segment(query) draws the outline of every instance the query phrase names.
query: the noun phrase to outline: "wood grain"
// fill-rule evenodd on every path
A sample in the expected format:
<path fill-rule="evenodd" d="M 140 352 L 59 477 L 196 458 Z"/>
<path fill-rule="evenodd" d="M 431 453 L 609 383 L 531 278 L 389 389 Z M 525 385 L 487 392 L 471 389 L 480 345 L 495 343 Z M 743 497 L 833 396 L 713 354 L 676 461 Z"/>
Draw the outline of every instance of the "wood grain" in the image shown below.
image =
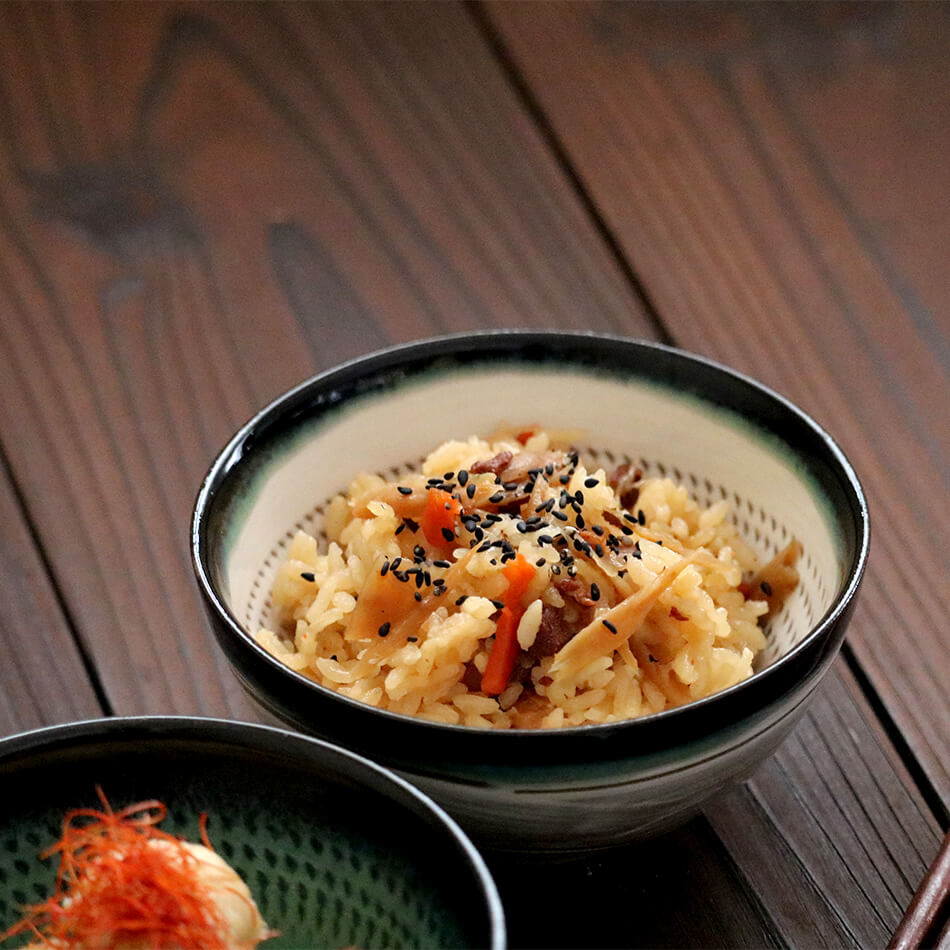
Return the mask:
<path fill-rule="evenodd" d="M 49 578 L 42 554 L 36 548 L 30 527 L 23 519 L 21 506 L 0 457 L 0 605 L 0 650 L 3 656 L 3 675 L 0 679 L 0 736 L 79 719 L 95 718 L 103 712 Z"/>
<path fill-rule="evenodd" d="M 516 323 L 572 325 L 580 312 L 589 326 L 642 335 L 650 326 L 553 162 L 463 10 L 447 6 L 438 14 L 394 8 L 208 6 L 25 6 L 3 7 L 0 55 L 9 67 L 0 81 L 0 301 L 7 316 L 0 332 L 8 370 L 0 380 L 3 440 L 77 626 L 88 642 L 116 711 L 253 715 L 206 631 L 189 566 L 187 536 L 190 506 L 203 471 L 231 431 L 266 400 L 317 369 L 382 344 L 443 331 Z M 446 82 L 445 64 L 466 61 L 467 71 Z"/>
<path fill-rule="evenodd" d="M 950 698 L 946 687 L 950 594 L 942 543 L 950 524 L 947 506 L 950 369 L 945 268 L 926 264 L 950 253 L 950 217 L 944 212 L 950 180 L 950 88 L 943 67 L 950 45 L 950 9 L 945 5 L 689 5 L 589 5 L 490 4 L 488 16 L 583 186 L 638 274 L 676 342 L 750 372 L 800 403 L 831 431 L 851 458 L 868 491 L 876 533 L 871 563 L 850 636 L 850 648 L 924 770 L 945 812 L 950 799 Z"/>

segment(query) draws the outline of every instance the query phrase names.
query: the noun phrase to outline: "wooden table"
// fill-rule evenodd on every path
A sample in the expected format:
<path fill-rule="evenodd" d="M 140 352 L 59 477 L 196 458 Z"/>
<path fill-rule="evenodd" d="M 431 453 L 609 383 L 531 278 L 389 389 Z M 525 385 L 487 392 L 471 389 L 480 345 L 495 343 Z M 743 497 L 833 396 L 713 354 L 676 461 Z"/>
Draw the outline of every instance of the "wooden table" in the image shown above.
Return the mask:
<path fill-rule="evenodd" d="M 188 517 L 199 480 L 228 435 L 261 404 L 311 373 L 385 344 L 447 332 L 501 327 L 586 328 L 670 342 L 748 372 L 804 406 L 840 441 L 866 485 L 875 529 L 872 558 L 848 641 L 809 714 L 769 763 L 676 834 L 587 862 L 530 869 L 495 860 L 514 946 L 883 946 L 938 849 L 950 802 L 948 410 L 950 403 L 950 6 L 943 4 L 331 4 L 305 5 L 0 5 L 0 704 L 0 733 L 98 715 L 168 713 L 255 718 L 207 630 L 188 559 Z"/>

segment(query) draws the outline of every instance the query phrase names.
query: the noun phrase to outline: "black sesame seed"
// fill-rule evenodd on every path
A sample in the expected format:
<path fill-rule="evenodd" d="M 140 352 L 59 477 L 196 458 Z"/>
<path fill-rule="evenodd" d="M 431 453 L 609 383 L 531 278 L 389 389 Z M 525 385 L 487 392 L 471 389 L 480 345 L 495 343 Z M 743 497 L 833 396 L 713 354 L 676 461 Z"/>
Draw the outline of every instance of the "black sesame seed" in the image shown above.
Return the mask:
<path fill-rule="evenodd" d="M 455 534 L 451 529 L 443 527 L 441 530 L 442 535 L 445 540 L 452 543 L 455 539 Z"/>
<path fill-rule="evenodd" d="M 598 586 L 596 583 L 592 582 L 590 586 L 590 596 L 592 600 L 596 601 L 600 599 L 600 591 Z"/>
<path fill-rule="evenodd" d="M 403 524 L 413 533 L 417 532 L 419 528 L 419 524 L 411 518 L 403 518 Z"/>
<path fill-rule="evenodd" d="M 418 637 L 416 636 L 408 636 L 407 638 L 407 642 L 412 643 L 414 643 L 418 641 Z"/>
<path fill-rule="evenodd" d="M 477 549 L 477 553 L 485 552 L 492 548 L 492 542 L 486 541 L 480 545 Z"/>
<path fill-rule="evenodd" d="M 560 575 L 561 572 L 559 564 L 553 564 L 551 570 L 552 574 L 556 575 Z"/>
<path fill-rule="evenodd" d="M 413 489 L 409 487 L 405 486 L 397 486 L 397 490 L 400 494 L 405 495 L 412 495 Z"/>
<path fill-rule="evenodd" d="M 773 590 L 771 586 L 768 581 L 764 580 L 760 582 L 759 586 L 763 593 L 764 593 L 769 597 L 773 595 Z M 307 575 L 300 575 L 305 577 Z"/>
<path fill-rule="evenodd" d="M 602 525 L 596 524 L 592 526 L 592 530 L 596 535 L 601 537 L 604 536 L 605 531 Z"/>
<path fill-rule="evenodd" d="M 439 586 L 434 588 L 434 596 L 440 596 L 444 594 L 448 591 L 448 588 L 444 586 Z"/>
<path fill-rule="evenodd" d="M 400 571 L 393 570 L 392 573 L 399 581 L 404 583 L 408 581 L 408 573 Z"/>
<path fill-rule="evenodd" d="M 499 610 L 505 607 L 504 602 L 499 600 L 492 600 L 491 603 Z"/>
<path fill-rule="evenodd" d="M 604 557 L 604 550 L 602 546 L 598 543 L 593 546 L 594 550 L 598 557 Z"/>
<path fill-rule="evenodd" d="M 330 659 L 336 662 L 338 662 L 338 658 L 336 654 L 330 656 Z"/>
<path fill-rule="evenodd" d="M 549 476 L 553 474 L 554 468 L 554 462 L 548 462 L 544 467 L 545 474 Z"/>
<path fill-rule="evenodd" d="M 571 479 L 571 475 L 568 473 L 560 475 L 559 480 L 560 484 L 565 485 L 569 483 Z"/>
<path fill-rule="evenodd" d="M 511 481 L 502 483 L 502 487 L 507 491 L 511 491 L 515 490 L 518 486 L 518 482 L 514 481 Z"/>
<path fill-rule="evenodd" d="M 575 501 L 579 504 L 584 504 L 584 496 L 582 490 L 575 491 L 574 497 Z"/>
<path fill-rule="evenodd" d="M 584 480 L 584 486 L 588 488 L 592 488 L 596 486 L 600 481 L 594 477 L 590 477 Z"/>
<path fill-rule="evenodd" d="M 657 663 L 659 661 L 653 656 L 651 652 L 649 655 L 648 653 L 649 662 L 653 663 Z"/>
<path fill-rule="evenodd" d="M 554 540 L 552 536 L 546 534 L 544 535 L 539 535 L 537 540 L 539 544 L 554 544 Z"/>
<path fill-rule="evenodd" d="M 311 582 L 315 582 L 315 574 L 311 572 L 301 572 L 300 577 L 306 581 Z"/>
<path fill-rule="evenodd" d="M 516 528 L 518 532 L 523 534 L 528 532 L 529 528 L 525 521 L 519 520 L 516 524 Z"/>
<path fill-rule="evenodd" d="M 638 524 L 642 526 L 646 524 L 646 518 L 645 514 L 642 509 L 638 509 L 637 514 L 637 520 Z"/>
<path fill-rule="evenodd" d="M 400 565 L 402 561 L 401 557 L 397 556 L 392 562 L 392 569 L 395 571 Z"/>
<path fill-rule="evenodd" d="M 462 487 L 465 487 L 468 481 L 469 477 L 469 472 L 463 469 L 458 472 L 457 480 L 459 485 Z"/>
<path fill-rule="evenodd" d="M 385 576 L 388 572 L 390 568 L 390 562 L 386 561 L 382 566 L 380 572 L 380 576 Z"/>
<path fill-rule="evenodd" d="M 603 624 L 611 633 L 616 634 L 618 629 L 607 619 L 603 619 L 602 622 Z"/>
<path fill-rule="evenodd" d="M 450 471 L 445 473 L 444 473 L 442 477 L 445 481 L 449 481 L 455 477 L 455 471 Z"/>
<path fill-rule="evenodd" d="M 451 567 L 451 562 L 444 560 L 435 560 L 432 562 L 432 566 L 440 568 L 447 568 Z"/>
<path fill-rule="evenodd" d="M 419 545 L 415 545 L 413 549 L 413 555 L 417 562 L 425 561 L 426 557 L 426 550 Z"/>
<path fill-rule="evenodd" d="M 421 602 L 422 598 L 422 596 L 421 592 L 417 590 L 414 594 L 414 598 L 417 602 Z"/>
<path fill-rule="evenodd" d="M 385 637 L 389 634 L 391 626 L 390 622 L 387 621 L 380 625 L 377 632 L 380 637 Z"/>
<path fill-rule="evenodd" d="M 437 477 L 429 478 L 426 483 L 428 487 L 432 487 L 439 486 L 443 484 L 443 480 Z"/>
<path fill-rule="evenodd" d="M 551 515 L 561 521 L 565 522 L 568 520 L 568 516 L 561 511 L 552 511 Z"/>
<path fill-rule="evenodd" d="M 493 504 L 500 503 L 504 498 L 504 492 L 497 492 L 489 497 L 488 501 Z"/>
<path fill-rule="evenodd" d="M 576 517 L 576 524 L 578 529 L 583 529 L 586 523 L 582 515 L 578 514 Z"/>
<path fill-rule="evenodd" d="M 547 563 L 545 557 L 541 557 L 537 559 L 535 563 L 537 567 L 541 567 L 545 565 Z"/>
<path fill-rule="evenodd" d="M 633 529 L 625 525 L 621 525 L 621 530 L 624 535 L 629 536 L 633 534 Z"/>
<path fill-rule="evenodd" d="M 460 606 L 467 600 L 468 595 L 462 595 L 455 601 L 455 605 Z"/>
<path fill-rule="evenodd" d="M 617 576 L 621 578 L 625 577 L 628 573 L 628 570 L 626 568 L 618 570 L 617 575 Z"/>
<path fill-rule="evenodd" d="M 432 582 L 435 587 L 440 587 L 444 586 L 446 582 L 443 578 L 437 578 Z"/>
<path fill-rule="evenodd" d="M 466 494 L 469 499 L 473 498 L 476 492 L 476 486 L 474 482 L 471 483 L 466 486 Z"/>
<path fill-rule="evenodd" d="M 394 534 L 397 536 L 406 528 L 405 524 L 400 523 L 395 530 Z"/>

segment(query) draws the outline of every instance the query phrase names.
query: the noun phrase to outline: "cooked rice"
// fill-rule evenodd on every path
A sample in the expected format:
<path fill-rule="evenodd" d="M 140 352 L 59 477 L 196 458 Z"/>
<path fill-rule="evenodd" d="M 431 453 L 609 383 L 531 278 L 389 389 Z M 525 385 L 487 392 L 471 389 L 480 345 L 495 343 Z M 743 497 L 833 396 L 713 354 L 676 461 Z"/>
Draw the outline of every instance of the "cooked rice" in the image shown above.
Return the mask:
<path fill-rule="evenodd" d="M 502 430 L 489 440 L 448 441 L 434 450 L 418 471 L 393 481 L 363 473 L 329 505 L 325 526 L 330 545 L 321 553 L 315 538 L 301 531 L 292 540 L 271 592 L 278 629 L 258 631 L 256 640 L 288 666 L 345 695 L 391 711 L 447 723 L 496 728 L 548 728 L 615 721 L 657 712 L 707 696 L 751 676 L 754 657 L 766 644 L 760 621 L 770 607 L 742 582 L 758 567 L 755 555 L 729 520 L 725 500 L 702 509 L 684 487 L 667 478 L 638 479 L 631 492 L 631 472 L 616 491 L 605 469 L 588 464 L 554 434 L 534 427 L 526 431 Z M 495 697 L 477 688 L 488 664 L 507 583 L 503 570 L 514 556 L 514 551 L 537 568 L 517 608 L 519 663 L 507 686 Z M 425 539 L 420 513 L 431 490 L 448 489 L 464 506 L 454 523 L 454 543 L 434 546 Z M 569 627 L 575 636 L 552 655 L 528 656 L 544 627 Z M 502 474 L 476 470 L 505 453 L 513 453 Z M 631 512 L 624 509 L 619 496 L 636 499 Z M 477 504 L 478 521 L 465 520 Z M 527 480 L 530 497 L 519 504 Z"/>

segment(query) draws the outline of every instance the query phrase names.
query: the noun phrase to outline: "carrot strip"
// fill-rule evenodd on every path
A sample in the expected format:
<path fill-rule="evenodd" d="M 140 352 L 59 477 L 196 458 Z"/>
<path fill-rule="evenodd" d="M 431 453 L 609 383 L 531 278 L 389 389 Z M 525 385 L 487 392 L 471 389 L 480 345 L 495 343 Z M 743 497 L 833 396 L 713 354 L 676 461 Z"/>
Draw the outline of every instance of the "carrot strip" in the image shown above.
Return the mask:
<path fill-rule="evenodd" d="M 499 695 L 508 684 L 519 650 L 517 639 L 517 628 L 524 611 L 520 602 L 537 569 L 519 553 L 515 559 L 507 563 L 502 571 L 508 582 L 500 615 L 496 623 L 495 640 L 487 665 L 482 677 L 481 688 L 486 695 Z"/>
<path fill-rule="evenodd" d="M 448 492 L 441 489 L 429 489 L 425 510 L 422 515 L 421 526 L 425 537 L 429 544 L 439 548 L 454 547 L 456 542 L 455 535 L 456 518 L 461 508 L 461 503 Z"/>

